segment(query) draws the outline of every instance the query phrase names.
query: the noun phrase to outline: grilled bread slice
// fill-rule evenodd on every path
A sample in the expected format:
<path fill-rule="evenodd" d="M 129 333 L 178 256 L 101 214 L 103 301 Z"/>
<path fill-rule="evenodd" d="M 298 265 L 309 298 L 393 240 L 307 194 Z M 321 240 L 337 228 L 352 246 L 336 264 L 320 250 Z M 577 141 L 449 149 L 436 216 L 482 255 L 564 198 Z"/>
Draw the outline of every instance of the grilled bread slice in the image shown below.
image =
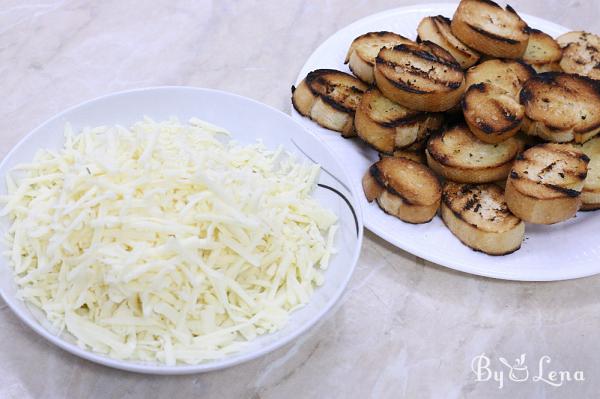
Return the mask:
<path fill-rule="evenodd" d="M 450 19 L 440 15 L 436 16 L 425 17 L 418 26 L 417 30 L 419 39 L 432 42 L 447 50 L 457 61 L 464 69 L 468 68 L 473 65 L 479 60 L 480 56 L 476 51 L 470 48 L 460 41 L 452 32 Z"/>
<path fill-rule="evenodd" d="M 528 28 L 529 34 L 529 40 L 527 48 L 522 58 L 524 62 L 532 66 L 538 73 L 554 71 L 561 71 L 559 63 L 562 57 L 562 50 L 557 41 L 555 40 L 549 35 L 539 30 L 532 28 Z"/>
<path fill-rule="evenodd" d="M 409 223 L 427 223 L 435 216 L 441 200 L 441 186 L 435 174 L 424 165 L 405 158 L 385 157 L 372 165 L 363 178 L 363 188 L 369 202 L 376 200 L 379 206 L 387 213 Z"/>
<path fill-rule="evenodd" d="M 559 44 L 563 49 L 562 57 L 560 61 L 560 66 L 564 72 L 574 73 L 596 79 L 600 79 L 600 36 L 582 31 L 570 32 L 559 37 L 557 40 Z"/>
<path fill-rule="evenodd" d="M 520 94 L 520 102 L 524 105 L 526 118 L 522 128 L 528 134 L 538 136 L 546 140 L 554 142 L 568 142 L 573 140 L 577 143 L 582 143 L 590 139 L 600 131 L 600 82 L 578 75 L 554 72 L 550 72 L 537 75 L 526 82 Z"/>
<path fill-rule="evenodd" d="M 363 93 L 367 89 L 366 85 L 355 77 L 341 71 L 326 69 L 321 69 L 310 72 L 297 88 L 292 86 L 292 102 L 295 109 L 301 114 L 310 118 L 325 128 L 341 132 L 344 137 L 354 136 L 354 115 Z"/>
<path fill-rule="evenodd" d="M 498 144 L 492 144 L 484 143 L 475 136 L 465 124 L 458 124 L 432 136 L 429 140 L 426 152 L 428 164 L 435 172 L 450 180 L 463 183 L 484 183 L 502 180 L 508 175 L 514 159 L 523 148 L 523 144 L 519 139 L 512 137 Z"/>
<path fill-rule="evenodd" d="M 588 164 L 588 170 L 581 196 L 582 204 L 581 210 L 593 210 L 600 209 L 600 137 L 595 137 L 582 145 L 581 149 L 583 152 L 590 160 Z"/>
<path fill-rule="evenodd" d="M 411 110 L 384 97 L 380 91 L 375 88 L 371 88 L 364 93 L 355 115 L 355 131 L 360 138 L 379 152 L 391 154 L 397 149 L 408 147 L 417 141 L 423 140 L 430 130 L 438 129 L 442 123 L 442 115 Z"/>
<path fill-rule="evenodd" d="M 373 70 L 375 59 L 382 47 L 392 47 L 401 44 L 410 44 L 415 42 L 411 40 L 395 33 L 384 31 L 379 32 L 370 32 L 357 37 L 351 44 L 346 56 L 345 62 L 349 67 L 353 74 L 363 81 L 370 84 L 374 83 Z"/>
<path fill-rule="evenodd" d="M 556 38 L 556 41 L 561 48 L 565 48 L 572 43 L 577 43 L 586 44 L 590 40 L 595 41 L 598 36 L 595 35 L 592 33 L 585 32 L 581 30 L 573 31 L 565 33 Z M 596 36 L 596 38 L 592 37 Z"/>
<path fill-rule="evenodd" d="M 378 87 L 383 94 L 390 99 L 408 108 L 422 111 L 435 112 L 447 111 L 458 103 L 464 91 L 464 74 L 461 67 L 450 53 L 433 43 L 425 41 L 418 44 L 410 45 L 404 44 L 389 48 L 383 47 L 377 56 L 374 71 L 375 80 Z"/>
<path fill-rule="evenodd" d="M 485 61 L 469 69 L 466 73 L 465 79 L 467 87 L 479 83 L 490 83 L 496 85 L 517 98 L 524 82 L 535 75 L 535 69 L 519 60 L 504 60 L 494 59 Z"/>
<path fill-rule="evenodd" d="M 502 188 L 495 184 L 482 184 L 478 185 L 466 184 L 460 184 L 448 181 L 444 185 L 442 197 L 441 215 L 446 225 L 459 240 L 472 249 L 492 255 L 506 255 L 519 249 L 523 240 L 525 228 L 524 222 L 510 212 L 507 206 Z"/>
<path fill-rule="evenodd" d="M 519 16 L 512 7 L 508 6 L 504 9 L 491 0 L 461 0 L 452 20 L 451 27 L 455 36 L 468 46 L 482 53 L 494 57 L 519 59 L 524 53 L 528 43 L 529 35 L 526 24 Z"/>
<path fill-rule="evenodd" d="M 507 180 L 505 193 L 508 206 L 512 213 L 525 221 L 538 224 L 551 224 L 566 220 L 574 216 L 581 205 L 581 194 L 587 174 L 587 167 L 589 159 L 582 151 L 568 144 L 544 143 L 528 149 L 518 156 Z"/>
<path fill-rule="evenodd" d="M 516 134 L 519 130 L 523 121 L 524 115 L 524 108 L 518 101 L 518 100 L 499 87 L 489 83 L 480 83 L 472 85 L 468 88 L 462 101 L 462 105 L 465 121 L 475 136 L 483 142 L 492 144 L 499 143 Z"/>

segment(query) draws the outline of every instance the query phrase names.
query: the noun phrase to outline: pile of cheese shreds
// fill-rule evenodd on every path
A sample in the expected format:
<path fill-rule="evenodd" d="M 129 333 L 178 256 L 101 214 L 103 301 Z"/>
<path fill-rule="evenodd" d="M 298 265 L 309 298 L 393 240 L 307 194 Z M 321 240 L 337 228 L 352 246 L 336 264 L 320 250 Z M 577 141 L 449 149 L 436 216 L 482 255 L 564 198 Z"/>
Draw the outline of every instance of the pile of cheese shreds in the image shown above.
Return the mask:
<path fill-rule="evenodd" d="M 41 309 L 57 331 L 68 330 L 80 346 L 115 358 L 164 363 L 194 363 L 221 357 L 240 349 L 246 341 L 283 327 L 292 311 L 308 301 L 315 287 L 323 283 L 322 269 L 327 268 L 336 228 L 336 216 L 311 197 L 320 170 L 317 165 L 300 163 L 282 149 L 270 151 L 261 144 L 243 145 L 230 140 L 226 131 L 194 118 L 185 125 L 174 119 L 158 123 L 146 118 L 127 129 L 121 126 L 89 128 L 76 135 L 66 126 L 64 149 L 39 151 L 31 163 L 18 166 L 7 178 L 8 194 L 2 199 L 5 204 L 1 214 L 9 216 L 8 249 L 21 299 Z"/>

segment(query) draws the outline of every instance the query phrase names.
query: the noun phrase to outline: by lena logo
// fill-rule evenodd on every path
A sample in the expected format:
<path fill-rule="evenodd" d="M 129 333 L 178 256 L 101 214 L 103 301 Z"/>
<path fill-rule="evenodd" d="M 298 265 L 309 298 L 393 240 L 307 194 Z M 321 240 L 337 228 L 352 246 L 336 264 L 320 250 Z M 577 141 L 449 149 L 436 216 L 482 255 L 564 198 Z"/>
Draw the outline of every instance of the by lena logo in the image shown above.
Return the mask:
<path fill-rule="evenodd" d="M 505 357 L 500 357 L 492 365 L 492 359 L 484 353 L 474 357 L 471 363 L 471 369 L 475 376 L 475 381 L 482 382 L 489 381 L 493 381 L 497 383 L 500 390 L 505 386 L 506 381 L 510 381 L 519 383 L 530 381 L 534 383 L 544 383 L 555 387 L 559 387 L 569 382 L 580 382 L 585 381 L 584 371 L 579 370 L 574 371 L 566 370 L 557 370 L 551 366 L 552 358 L 547 355 L 540 357 L 530 371 L 526 359 L 526 354 L 522 354 L 511 363 Z"/>

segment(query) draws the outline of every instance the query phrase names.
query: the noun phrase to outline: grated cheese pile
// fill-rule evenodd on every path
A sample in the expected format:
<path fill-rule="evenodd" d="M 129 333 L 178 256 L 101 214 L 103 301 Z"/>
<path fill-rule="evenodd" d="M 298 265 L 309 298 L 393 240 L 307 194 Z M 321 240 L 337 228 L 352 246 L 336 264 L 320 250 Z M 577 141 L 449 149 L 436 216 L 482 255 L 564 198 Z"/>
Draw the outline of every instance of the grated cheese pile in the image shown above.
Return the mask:
<path fill-rule="evenodd" d="M 174 364 L 190 364 L 221 357 L 240 349 L 246 341 L 281 328 L 291 312 L 308 301 L 315 287 L 323 283 L 322 269 L 327 268 L 336 228 L 336 217 L 311 197 L 319 172 L 319 166 L 301 164 L 283 150 L 270 151 L 260 143 L 244 146 L 228 139 L 226 131 L 194 118 L 187 125 L 173 119 L 157 123 L 147 118 L 128 129 L 120 126 L 88 128 L 76 136 L 67 124 L 63 150 L 39 150 L 32 163 L 17 166 L 7 180 L 8 195 L 1 198 L 4 204 L 1 214 L 10 218 L 7 255 L 13 265 L 20 298 L 42 310 L 55 330 L 71 332 L 79 346 L 117 358 Z"/>

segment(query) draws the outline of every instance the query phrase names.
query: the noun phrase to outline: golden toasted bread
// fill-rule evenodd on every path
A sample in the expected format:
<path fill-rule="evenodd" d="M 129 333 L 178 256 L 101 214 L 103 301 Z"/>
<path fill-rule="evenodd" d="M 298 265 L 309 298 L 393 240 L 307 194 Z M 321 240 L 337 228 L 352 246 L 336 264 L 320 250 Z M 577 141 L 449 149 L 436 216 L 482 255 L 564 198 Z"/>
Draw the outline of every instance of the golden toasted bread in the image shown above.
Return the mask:
<path fill-rule="evenodd" d="M 479 83 L 470 86 L 462 100 L 462 105 L 465 121 L 475 136 L 484 142 L 493 144 L 502 142 L 508 138 L 514 136 L 519 130 L 523 121 L 524 113 L 524 107 L 511 95 L 499 87 L 489 83 Z"/>
<path fill-rule="evenodd" d="M 419 44 L 410 45 L 404 44 L 389 48 L 383 47 L 377 56 L 374 72 L 375 80 L 378 88 L 388 98 L 408 108 L 421 111 L 436 112 L 448 110 L 457 104 L 464 91 L 464 74 L 460 66 L 451 54 L 434 43 L 428 42 L 423 42 Z"/>
<path fill-rule="evenodd" d="M 440 134 L 434 134 L 429 140 L 426 152 L 428 164 L 435 172 L 450 180 L 465 183 L 484 183 L 502 180 L 508 175 L 514 159 L 523 148 L 523 144 L 519 139 L 512 137 L 498 144 L 489 144 L 477 139 L 465 124 L 459 124 L 443 130 Z"/>
<path fill-rule="evenodd" d="M 370 32 L 357 37 L 352 43 L 346 55 L 345 64 L 348 64 L 351 71 L 361 80 L 369 84 L 374 83 L 373 70 L 375 59 L 382 47 L 392 47 L 401 44 L 410 44 L 414 41 L 392 32 L 380 31 L 382 32 Z"/>
<path fill-rule="evenodd" d="M 582 151 L 568 144 L 546 143 L 530 148 L 518 156 L 507 179 L 505 196 L 510 210 L 518 217 L 528 222 L 540 224 L 553 224 L 573 217 L 581 205 L 581 194 L 587 174 L 587 166 L 589 159 Z"/>
<path fill-rule="evenodd" d="M 410 223 L 425 223 L 430 221 L 435 215 L 439 207 L 441 196 L 441 185 L 433 172 L 424 165 L 405 158 L 385 157 L 371 166 L 363 178 L 363 188 L 368 201 L 377 200 L 378 205 L 387 213 Z"/>
<path fill-rule="evenodd" d="M 559 63 L 562 56 L 562 50 L 558 43 L 549 35 L 539 30 L 532 28 L 528 28 L 529 32 L 529 40 L 527 48 L 522 58 L 524 62 L 532 66 L 538 73 L 554 71 L 560 71 Z"/>
<path fill-rule="evenodd" d="M 354 136 L 354 115 L 363 93 L 368 88 L 365 84 L 353 76 L 337 70 L 321 69 L 310 72 L 297 88 L 292 87 L 292 102 L 295 109 L 301 114 L 310 118 L 325 128 L 341 132 L 343 136 L 348 137 Z"/>
<path fill-rule="evenodd" d="M 574 141 L 578 143 L 582 143 L 590 139 L 600 131 L 600 83 L 587 77 L 571 74 L 551 72 L 537 75 L 526 82 L 520 94 L 520 102 L 524 105 L 526 118 L 522 128 L 527 134 L 538 136 L 546 140 L 556 142 L 565 142 Z"/>
<path fill-rule="evenodd" d="M 480 56 L 476 51 L 470 48 L 460 41 L 452 32 L 450 19 L 440 15 L 437 16 L 425 17 L 418 26 L 417 30 L 419 39 L 432 42 L 438 45 L 448 51 L 464 69 L 474 65 L 479 60 Z"/>
<path fill-rule="evenodd" d="M 471 68 L 467 71 L 465 76 L 467 88 L 474 84 L 481 83 L 490 83 L 501 88 L 512 95 L 517 98 L 524 82 L 535 75 L 535 70 L 528 65 L 519 60 L 504 60 L 494 59 L 485 61 Z"/>
<path fill-rule="evenodd" d="M 589 40 L 593 41 L 597 40 L 597 36 L 593 34 L 587 32 L 581 31 L 570 31 L 556 38 L 556 40 L 560 47 L 563 48 L 567 47 L 569 44 L 574 43 L 586 44 Z"/>
<path fill-rule="evenodd" d="M 459 5 L 452 19 L 451 28 L 455 36 L 468 46 L 484 54 L 501 58 L 520 58 L 524 53 L 527 47 L 529 36 L 526 23 L 522 20 L 512 7 L 508 6 L 504 9 L 491 0 L 462 0 Z"/>
<path fill-rule="evenodd" d="M 492 255 L 506 255 L 519 249 L 524 238 L 525 225 L 520 219 L 511 213 L 507 206 L 502 188 L 495 184 L 482 184 L 478 185 L 466 184 L 460 184 L 448 181 L 444 185 L 442 197 L 441 216 L 448 228 L 466 245 L 475 250 Z"/>
<path fill-rule="evenodd" d="M 561 36 L 557 40 L 559 44 L 563 49 L 560 62 L 560 66 L 564 72 L 577 74 L 589 77 L 593 79 L 600 79 L 600 36 L 582 31 L 570 32 Z"/>
<path fill-rule="evenodd" d="M 581 149 L 583 152 L 590 160 L 588 164 L 588 172 L 584 184 L 581 196 L 582 204 L 581 210 L 593 210 L 600 209 L 600 137 L 595 137 L 582 145 Z"/>
<path fill-rule="evenodd" d="M 386 98 L 375 88 L 371 88 L 364 93 L 355 115 L 355 129 L 358 136 L 364 141 L 378 151 L 387 154 L 392 154 L 395 149 L 401 149 L 409 146 L 425 137 L 429 131 L 438 129 L 442 123 L 442 115 L 411 110 Z"/>

